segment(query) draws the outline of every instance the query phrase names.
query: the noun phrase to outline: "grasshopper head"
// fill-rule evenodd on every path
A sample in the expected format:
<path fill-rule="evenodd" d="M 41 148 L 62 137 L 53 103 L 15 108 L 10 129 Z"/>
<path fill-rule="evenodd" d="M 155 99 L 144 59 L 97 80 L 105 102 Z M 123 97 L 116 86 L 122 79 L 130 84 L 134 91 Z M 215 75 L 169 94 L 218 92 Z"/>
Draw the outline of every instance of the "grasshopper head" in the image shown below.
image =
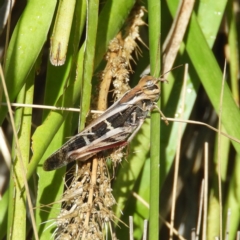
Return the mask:
<path fill-rule="evenodd" d="M 162 81 L 166 81 L 161 78 L 155 78 L 151 76 L 145 76 L 141 78 L 139 82 L 134 88 L 130 90 L 124 95 L 120 101 L 120 103 L 136 103 L 137 101 L 144 100 L 150 100 L 151 102 L 155 102 L 159 99 L 160 93 L 160 87 L 158 84 L 158 82 Z"/>
<path fill-rule="evenodd" d="M 160 78 L 155 78 L 151 76 L 145 76 L 139 81 L 138 85 L 139 87 L 142 91 L 149 99 L 153 101 L 157 101 L 160 95 L 160 87 L 158 83 L 160 81 L 164 81 Z"/>

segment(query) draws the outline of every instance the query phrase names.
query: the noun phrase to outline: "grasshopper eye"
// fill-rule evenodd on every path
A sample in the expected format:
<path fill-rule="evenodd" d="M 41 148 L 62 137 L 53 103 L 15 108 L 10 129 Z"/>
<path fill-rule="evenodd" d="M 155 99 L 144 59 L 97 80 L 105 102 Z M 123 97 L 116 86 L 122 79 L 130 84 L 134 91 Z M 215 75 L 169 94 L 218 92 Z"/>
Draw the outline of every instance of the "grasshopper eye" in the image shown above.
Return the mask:
<path fill-rule="evenodd" d="M 146 83 L 146 88 L 148 88 L 154 85 L 154 81 L 150 80 L 149 79 Z"/>
<path fill-rule="evenodd" d="M 154 78 L 152 79 L 148 79 L 150 80 L 146 81 L 145 85 L 142 87 L 145 89 L 151 91 L 159 88 L 157 84 L 156 83 L 155 79 Z"/>

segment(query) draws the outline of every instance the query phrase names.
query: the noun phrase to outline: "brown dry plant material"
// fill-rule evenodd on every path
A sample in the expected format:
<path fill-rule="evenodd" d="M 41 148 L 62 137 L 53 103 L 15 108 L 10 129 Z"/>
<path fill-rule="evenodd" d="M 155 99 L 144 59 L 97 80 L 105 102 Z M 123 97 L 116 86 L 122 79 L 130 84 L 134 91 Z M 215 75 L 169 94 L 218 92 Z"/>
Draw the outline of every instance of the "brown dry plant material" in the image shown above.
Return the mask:
<path fill-rule="evenodd" d="M 119 99 L 124 93 L 130 89 L 128 82 L 129 82 L 129 74 L 132 70 L 131 71 L 130 61 L 133 60 L 132 55 L 135 50 L 137 56 L 140 50 L 137 44 L 137 40 L 143 43 L 140 37 L 139 32 L 139 27 L 146 24 L 142 19 L 143 15 L 144 17 L 145 7 L 139 6 L 133 9 L 128 20 L 128 24 L 126 28 L 124 36 L 121 32 L 109 43 L 108 51 L 106 55 L 106 59 L 107 63 L 105 68 L 102 74 L 99 94 L 98 109 L 101 110 L 105 110 L 107 107 L 107 96 L 110 88 L 110 84 L 113 83 L 114 88 L 113 93 L 115 100 Z"/>
<path fill-rule="evenodd" d="M 55 239 L 81 239 L 85 233 L 85 239 L 103 239 L 103 232 L 104 224 L 115 218 L 111 210 L 111 208 L 115 203 L 113 196 L 112 197 L 108 170 L 104 160 L 99 160 L 96 173 L 96 184 L 93 185 L 91 180 L 92 170 L 92 163 L 89 161 L 83 164 L 80 163 L 73 177 L 71 184 L 64 193 L 62 201 L 63 203 L 60 213 L 56 220 L 57 226 L 55 233 Z M 90 205 L 88 201 L 89 193 L 92 188 L 94 195 L 94 201 Z M 85 223 L 87 215 L 89 215 L 88 224 L 86 227 Z"/>
<path fill-rule="evenodd" d="M 103 239 L 105 234 L 105 225 L 114 221 L 115 217 L 112 211 L 112 206 L 116 203 L 112 193 L 111 182 L 111 178 L 106 164 L 106 160 L 98 156 L 86 162 L 78 162 L 76 166 L 76 170 L 70 184 L 64 194 L 62 200 L 62 207 L 59 215 L 56 221 L 57 228 L 54 234 L 56 239 Z M 97 109 L 104 111 L 107 107 L 107 100 L 111 82 L 114 86 L 113 95 L 115 100 L 121 97 L 124 93 L 130 89 L 128 84 L 129 80 L 129 72 L 131 72 L 130 61 L 133 60 L 131 55 L 135 50 L 136 54 L 140 51 L 135 40 L 142 42 L 139 33 L 139 27 L 145 24 L 142 18 L 144 14 L 145 8 L 137 6 L 133 9 L 128 20 L 124 36 L 120 32 L 109 44 L 108 51 L 106 55 L 107 64 L 101 75 L 101 81 L 99 93 Z M 110 156 L 114 167 L 123 159 L 124 155 L 123 148 L 119 148 L 113 150 Z M 113 232 L 111 237 L 115 236 Z"/>

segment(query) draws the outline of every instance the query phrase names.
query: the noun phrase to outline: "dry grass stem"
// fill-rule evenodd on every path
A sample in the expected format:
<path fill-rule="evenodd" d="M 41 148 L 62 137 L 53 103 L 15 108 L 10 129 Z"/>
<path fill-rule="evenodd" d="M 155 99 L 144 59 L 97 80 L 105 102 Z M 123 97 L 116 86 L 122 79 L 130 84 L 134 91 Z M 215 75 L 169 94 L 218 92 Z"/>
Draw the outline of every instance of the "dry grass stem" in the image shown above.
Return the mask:
<path fill-rule="evenodd" d="M 166 117 L 166 121 L 167 120 L 171 122 L 182 122 L 184 123 L 193 124 L 205 126 L 210 129 L 216 132 L 219 132 L 218 129 L 217 129 L 213 127 L 208 124 L 202 122 L 190 120 L 184 120 L 176 118 L 172 118 Z M 220 134 L 240 144 L 240 140 L 232 136 L 221 131 Z M 162 118 L 160 119 L 165 120 L 165 118 Z"/>
<path fill-rule="evenodd" d="M 16 149 L 17 157 L 20 162 L 21 169 L 24 183 L 25 191 L 26 191 L 27 201 L 29 208 L 30 215 L 32 223 L 34 235 L 36 239 L 39 239 L 37 231 L 36 224 L 33 211 L 33 207 L 30 195 L 30 193 L 26 176 L 26 170 L 23 162 L 20 145 L 19 144 L 17 131 L 14 124 L 14 120 L 12 111 L 10 105 L 10 101 L 8 93 L 4 76 L 2 66 L 0 63 L 0 76 L 3 89 L 6 99 L 9 113 L 11 125 L 12 125 L 13 133 L 16 146 Z M 20 191 L 22 191 L 22 189 L 17 189 Z"/>
<path fill-rule="evenodd" d="M 209 162 L 209 149 L 208 144 L 209 143 L 205 142 L 204 149 L 204 204 L 203 227 L 203 240 L 206 239 L 207 235 L 207 223 L 208 205 L 208 183 L 209 177 L 208 179 L 209 172 L 208 168 Z"/>
<path fill-rule="evenodd" d="M 15 107 L 33 108 L 44 109 L 46 109 L 60 111 L 64 111 L 79 112 L 82 110 L 78 108 L 71 108 L 63 107 L 51 106 L 43 105 L 31 104 L 15 103 L 11 103 L 10 106 Z M 94 113 L 100 114 L 104 111 L 92 110 L 89 112 Z M 7 106 L 7 103 L 1 103 L 1 105 L 6 106 Z"/>
<path fill-rule="evenodd" d="M 232 210 L 228 209 L 227 218 L 226 225 L 225 236 L 225 240 L 228 240 L 229 238 L 229 231 L 230 227 L 231 215 L 231 211 Z"/>
<path fill-rule="evenodd" d="M 196 240 L 196 234 L 195 229 L 192 229 L 191 234 L 191 240 Z"/>
<path fill-rule="evenodd" d="M 129 238 L 130 240 L 134 240 L 134 236 L 133 235 L 134 231 L 133 224 L 133 217 L 131 216 L 129 216 Z"/>
<path fill-rule="evenodd" d="M 200 231 L 202 219 L 202 212 L 204 200 L 204 192 L 205 182 L 203 178 L 201 186 L 200 201 L 199 206 L 198 217 L 197 226 L 195 234 L 195 239 L 198 240 L 199 238 Z"/>
<path fill-rule="evenodd" d="M 172 68 L 172 67 L 178 52 L 184 36 L 186 30 L 188 25 L 191 14 L 193 10 L 194 2 L 196 1 L 192 0 L 181 0 L 180 3 L 178 11 L 168 35 L 163 45 L 163 50 L 164 54 L 163 59 L 164 64 L 162 73 L 168 72 L 166 71 Z"/>
<path fill-rule="evenodd" d="M 143 230 L 144 228 L 143 233 L 143 240 L 147 240 L 148 234 L 148 220 L 144 220 L 144 226 Z"/>

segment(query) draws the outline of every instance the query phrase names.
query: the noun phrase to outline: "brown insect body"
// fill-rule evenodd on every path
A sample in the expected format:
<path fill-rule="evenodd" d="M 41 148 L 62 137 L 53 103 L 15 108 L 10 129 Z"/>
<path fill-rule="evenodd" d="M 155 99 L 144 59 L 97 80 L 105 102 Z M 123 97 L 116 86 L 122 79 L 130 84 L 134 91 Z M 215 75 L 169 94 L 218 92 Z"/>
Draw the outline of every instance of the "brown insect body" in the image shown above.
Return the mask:
<path fill-rule="evenodd" d="M 157 83 L 162 80 L 160 79 L 149 76 L 144 76 L 135 87 L 127 92 L 101 115 L 91 123 L 82 131 L 73 137 L 54 153 L 45 161 L 43 166 L 44 170 L 49 171 L 62 167 L 75 160 L 84 161 L 101 151 L 121 146 L 127 145 L 137 133 L 150 111 L 154 108 L 155 102 L 159 99 L 160 93 L 160 89 Z"/>

